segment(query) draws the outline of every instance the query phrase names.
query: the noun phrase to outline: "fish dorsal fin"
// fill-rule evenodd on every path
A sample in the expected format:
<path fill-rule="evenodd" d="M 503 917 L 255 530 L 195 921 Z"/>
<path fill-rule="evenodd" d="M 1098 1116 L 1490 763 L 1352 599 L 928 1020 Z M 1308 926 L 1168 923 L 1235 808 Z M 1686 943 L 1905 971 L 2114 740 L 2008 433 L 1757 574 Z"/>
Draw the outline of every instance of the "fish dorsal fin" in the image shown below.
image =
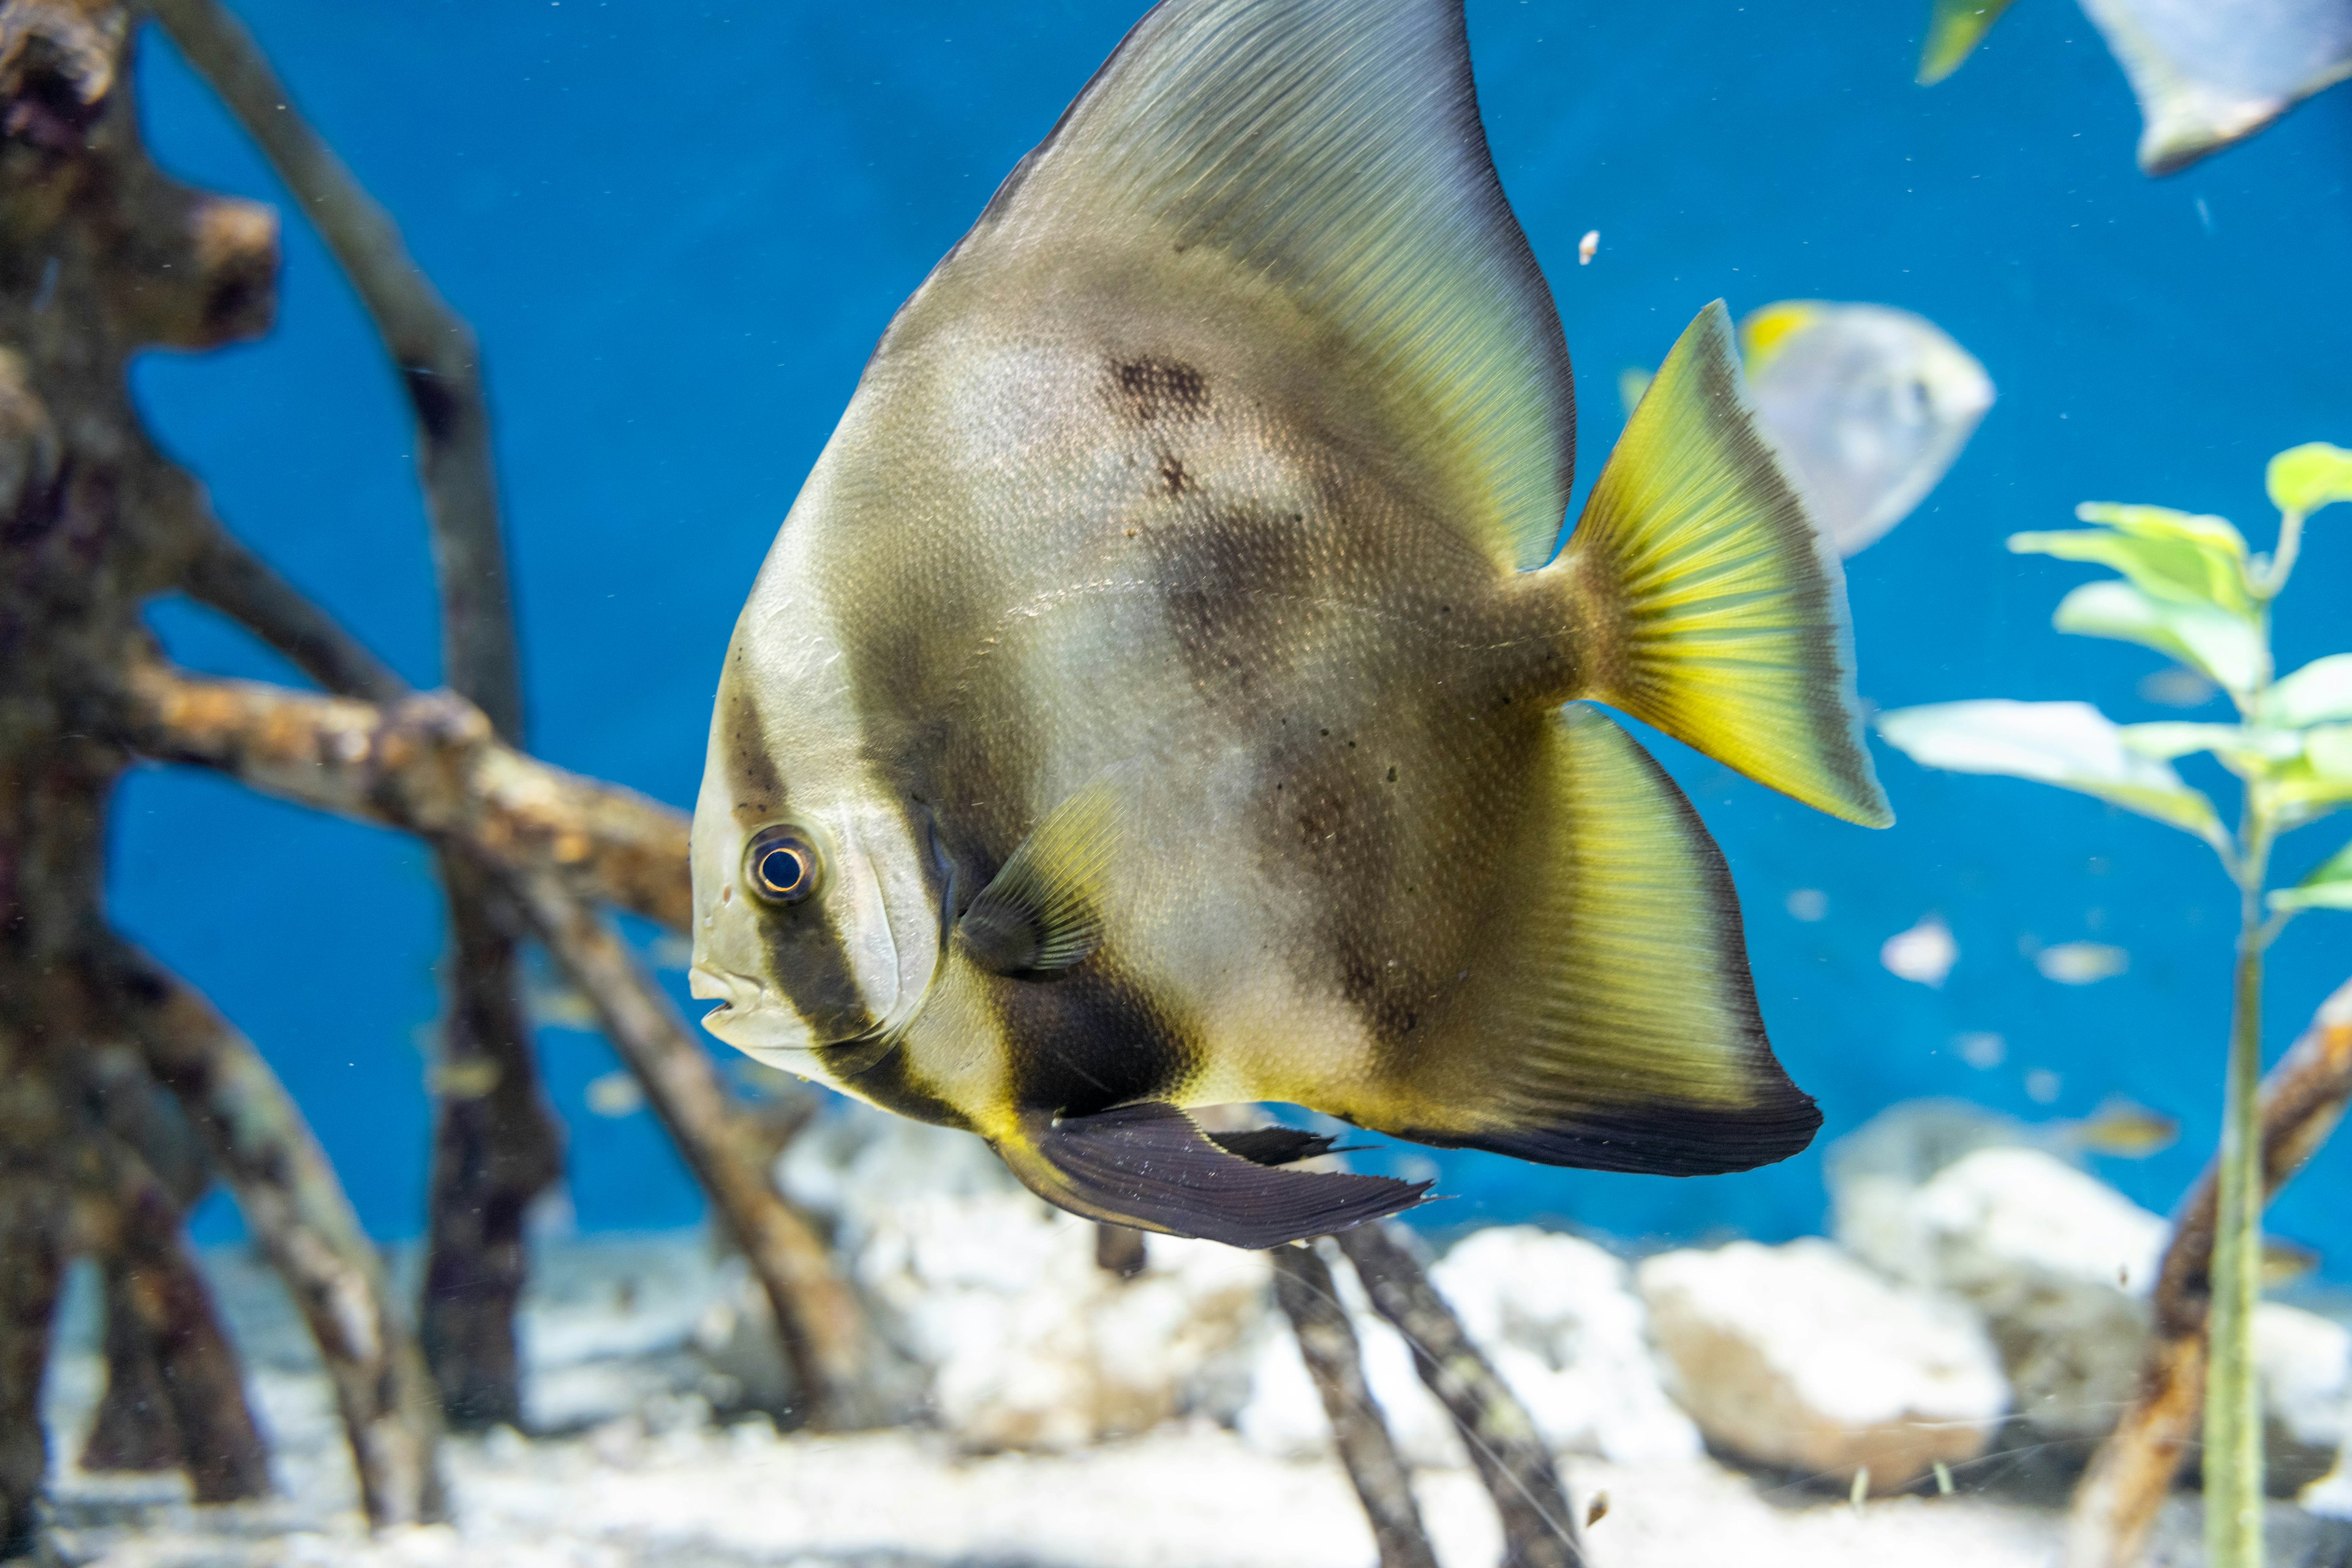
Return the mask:
<path fill-rule="evenodd" d="M 1503 563 L 1531 568 L 1554 553 L 1571 483 L 1574 423 L 1570 363 L 1550 293 L 1496 176 L 1477 110 L 1460 0 L 1167 0 L 1139 23 L 1042 144 L 1022 162 L 942 271 L 1015 252 L 1055 259 L 1114 256 L 1129 286 L 1148 290 L 1213 257 L 1223 258 L 1235 297 L 1273 289 L 1289 308 L 1281 331 L 1298 382 L 1348 423 L 1367 426 L 1433 509 Z"/>
<path fill-rule="evenodd" d="M 1115 767 L 1101 773 L 1052 811 L 1013 852 L 958 921 L 955 931 L 968 953 L 985 968 L 1009 974 L 1054 973 L 1076 965 L 1101 946 L 1103 889 L 1119 842 L 1127 769 Z"/>

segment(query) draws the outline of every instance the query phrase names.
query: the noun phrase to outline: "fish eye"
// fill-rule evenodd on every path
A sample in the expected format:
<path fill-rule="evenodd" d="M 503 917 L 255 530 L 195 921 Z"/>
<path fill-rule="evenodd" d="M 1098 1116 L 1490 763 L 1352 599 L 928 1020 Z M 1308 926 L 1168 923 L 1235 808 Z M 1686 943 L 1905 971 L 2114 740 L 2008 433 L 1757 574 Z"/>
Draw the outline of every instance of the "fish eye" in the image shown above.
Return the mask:
<path fill-rule="evenodd" d="M 782 906 L 801 902 L 817 889 L 822 865 L 817 847 L 802 830 L 780 824 L 761 830 L 749 841 L 744 857 L 744 880 L 756 897 L 764 903 Z"/>

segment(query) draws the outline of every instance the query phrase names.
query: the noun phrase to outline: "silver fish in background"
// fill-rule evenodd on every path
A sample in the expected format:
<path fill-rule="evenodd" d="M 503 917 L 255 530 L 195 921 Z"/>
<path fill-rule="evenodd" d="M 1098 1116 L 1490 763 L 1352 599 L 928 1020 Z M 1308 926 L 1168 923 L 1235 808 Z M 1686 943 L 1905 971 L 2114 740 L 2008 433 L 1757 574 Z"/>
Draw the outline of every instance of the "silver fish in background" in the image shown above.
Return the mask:
<path fill-rule="evenodd" d="M 2137 157 L 2144 173 L 2165 175 L 2259 132 L 2304 99 L 2352 77 L 2352 0 L 2082 0 L 2082 7 L 2098 28 L 2134 90 L 2144 121 Z M 1956 70 L 2009 5 L 2011 0 L 1935 0 L 1917 79 L 1924 86 L 1939 81 Z"/>
<path fill-rule="evenodd" d="M 1994 400 L 1994 386 L 1982 365 L 1933 322 L 1911 312 L 1876 304 L 1791 300 L 1761 307 L 1739 323 L 1738 342 L 1759 423 L 1784 460 L 1813 519 L 1841 556 L 1850 557 L 1885 535 L 1916 509 L 1953 464 Z M 1650 384 L 1647 373 L 1629 369 L 1620 378 L 1620 395 L 1630 414 Z"/>
<path fill-rule="evenodd" d="M 1682 334 L 1559 549 L 1573 468 L 1572 378 L 1553 301 L 1496 178 L 1476 112 L 1460 0 L 1171 0 L 1147 16 L 892 322 L 762 567 L 726 655 L 693 832 L 694 987 L 720 1038 L 890 1110 L 979 1133 L 1034 1192 L 1079 1215 L 1262 1247 L 1409 1207 L 1425 1184 L 1289 1168 L 1330 1141 L 1284 1128 L 1211 1133 L 1186 1107 L 1286 1101 L 1410 1139 L 1563 1164 L 1679 1174 L 1743 1169 L 1804 1148 L 1821 1120 L 1765 1040 L 1725 862 L 1686 800 L 1597 698 L 1820 808 L 1866 825 L 1891 820 L 1859 737 L 1841 574 L 1753 422 L 1719 302 Z"/>
<path fill-rule="evenodd" d="M 2143 129 L 2137 153 L 2140 167 L 2150 175 L 2167 174 L 2262 130 L 2302 100 L 2352 76 L 2352 0 L 2083 0 L 2083 5 L 2126 75 L 2142 112 Z"/>

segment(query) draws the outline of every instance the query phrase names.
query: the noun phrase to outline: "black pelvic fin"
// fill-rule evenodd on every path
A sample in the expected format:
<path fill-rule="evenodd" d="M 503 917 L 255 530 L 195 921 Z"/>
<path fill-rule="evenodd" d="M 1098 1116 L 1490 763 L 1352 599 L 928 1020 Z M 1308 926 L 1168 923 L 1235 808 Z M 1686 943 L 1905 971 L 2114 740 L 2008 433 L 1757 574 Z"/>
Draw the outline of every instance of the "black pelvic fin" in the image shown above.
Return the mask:
<path fill-rule="evenodd" d="M 1409 1208 L 1421 1201 L 1428 1184 L 1360 1174 L 1307 1173 L 1276 1169 L 1228 1149 L 1172 1104 L 1150 1102 L 1081 1117 L 1024 1116 L 1020 1137 L 995 1140 L 997 1150 L 1018 1177 L 1039 1195 L 1076 1214 L 1157 1232 L 1214 1240 L 1240 1247 L 1264 1248 L 1344 1229 Z M 1322 1139 L 1284 1129 L 1265 1129 L 1286 1136 L 1280 1147 L 1262 1136 L 1255 1146 L 1276 1152 Z"/>
<path fill-rule="evenodd" d="M 1281 1126 L 1269 1126 L 1252 1130 L 1207 1133 L 1209 1139 L 1224 1151 L 1263 1166 L 1280 1167 L 1331 1152 L 1334 1137 Z"/>

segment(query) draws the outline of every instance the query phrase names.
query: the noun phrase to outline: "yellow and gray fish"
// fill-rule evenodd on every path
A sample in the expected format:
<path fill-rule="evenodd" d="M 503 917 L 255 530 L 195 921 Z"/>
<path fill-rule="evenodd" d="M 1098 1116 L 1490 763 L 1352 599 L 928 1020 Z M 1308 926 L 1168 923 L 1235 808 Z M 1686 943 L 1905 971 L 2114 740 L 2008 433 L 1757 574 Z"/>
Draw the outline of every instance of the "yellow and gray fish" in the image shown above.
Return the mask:
<path fill-rule="evenodd" d="M 2315 1272 L 2323 1259 L 2317 1249 L 2279 1238 L 2265 1237 L 2263 1241 L 2261 1258 L 2261 1283 L 2263 1289 L 2277 1289 L 2293 1284 Z"/>
<path fill-rule="evenodd" d="M 1170 0 L 1145 17 L 891 322 L 760 572 L 722 667 L 693 834 L 695 994 L 718 1003 L 708 1026 L 748 1053 L 910 1117 L 976 1131 L 1040 1195 L 1082 1215 L 1262 1247 L 1409 1207 L 1423 1184 L 1287 1167 L 1329 1140 L 1281 1128 L 1209 1132 L 1187 1107 L 1285 1101 L 1412 1140 L 1602 1169 L 1689 1173 L 1744 1169 L 1801 1150 L 1820 1121 L 1765 1040 L 1725 861 L 1681 792 L 1598 700 L 1801 800 L 1865 825 L 1891 820 L 1859 736 L 1842 575 L 1754 426 L 1722 307 L 1708 306 L 1676 343 L 1561 547 L 1573 463 L 1572 378 L 1551 296 L 1498 184 L 1477 118 L 1460 0 Z"/>
<path fill-rule="evenodd" d="M 2125 1159 L 2145 1159 L 2170 1148 L 2178 1140 L 2179 1126 L 2178 1120 L 2118 1095 L 2105 1101 L 2088 1117 L 2055 1125 L 2054 1140 L 2067 1152 L 2085 1151 Z"/>

